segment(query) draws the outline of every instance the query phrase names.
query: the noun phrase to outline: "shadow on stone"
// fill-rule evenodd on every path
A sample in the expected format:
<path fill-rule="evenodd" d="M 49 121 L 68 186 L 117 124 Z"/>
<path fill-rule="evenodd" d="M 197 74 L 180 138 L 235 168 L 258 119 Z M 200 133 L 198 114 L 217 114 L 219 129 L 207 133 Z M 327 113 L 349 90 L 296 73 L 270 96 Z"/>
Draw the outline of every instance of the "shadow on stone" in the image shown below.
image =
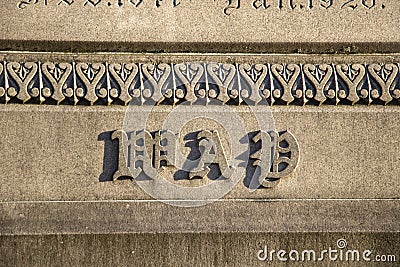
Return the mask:
<path fill-rule="evenodd" d="M 253 177 L 257 173 L 255 173 L 257 168 L 254 165 L 254 164 L 256 160 L 250 157 L 261 148 L 261 144 L 260 142 L 256 143 L 252 141 L 255 136 L 257 135 L 258 131 L 255 131 L 253 132 L 248 133 L 248 135 L 243 137 L 240 141 L 241 144 L 248 143 L 248 150 L 244 153 L 240 155 L 237 159 L 242 160 L 242 163 L 239 164 L 239 167 L 243 167 L 246 168 L 246 172 L 245 177 L 243 180 L 243 184 L 248 188 L 250 188 L 250 184 L 253 188 L 254 184 L 253 186 L 254 181 L 252 181 Z"/>
<path fill-rule="evenodd" d="M 112 135 L 114 131 L 107 131 L 109 132 L 104 132 L 99 135 L 98 137 L 98 141 L 104 141 L 103 171 L 99 178 L 99 182 L 108 182 L 113 181 L 113 175 L 118 169 L 118 148 L 119 150 L 118 140 L 112 140 Z"/>
<path fill-rule="evenodd" d="M 204 151 L 201 150 L 205 149 L 199 145 L 199 141 L 198 136 L 200 132 L 198 131 L 196 132 L 190 132 L 184 136 L 183 140 L 186 141 L 185 146 L 190 148 L 190 152 L 188 155 L 186 160 L 183 165 L 183 170 L 177 171 L 174 175 L 174 180 L 187 180 L 202 179 L 205 177 L 195 176 L 191 177 L 190 173 L 191 171 L 199 168 L 200 159 Z M 208 164 L 204 166 L 200 166 L 201 169 L 208 167 L 210 170 L 207 175 L 208 179 L 212 180 L 212 181 L 216 180 L 220 178 L 222 174 L 218 164 Z"/>
<path fill-rule="evenodd" d="M 246 172 L 245 177 L 243 180 L 243 184 L 246 188 L 253 189 L 265 189 L 270 187 L 265 187 L 260 184 L 260 168 L 254 165 L 257 160 L 250 156 L 260 150 L 262 145 L 260 141 L 254 143 L 253 138 L 260 132 L 256 131 L 251 132 L 240 140 L 240 143 L 244 144 L 248 142 L 248 151 L 240 155 L 237 159 L 242 160 L 242 163 L 239 164 L 239 168 L 240 167 L 246 168 Z M 275 179 L 271 178 L 266 180 L 273 183 L 280 179 Z"/>

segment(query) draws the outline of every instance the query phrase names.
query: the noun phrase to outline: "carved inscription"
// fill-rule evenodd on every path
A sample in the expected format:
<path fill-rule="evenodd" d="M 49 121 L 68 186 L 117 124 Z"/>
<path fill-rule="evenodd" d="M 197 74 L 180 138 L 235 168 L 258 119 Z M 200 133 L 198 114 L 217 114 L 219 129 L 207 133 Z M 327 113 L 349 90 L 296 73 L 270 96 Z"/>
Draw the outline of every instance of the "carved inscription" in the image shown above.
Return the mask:
<path fill-rule="evenodd" d="M 304 10 L 322 10 L 335 9 L 339 10 L 344 9 L 352 10 L 359 9 L 372 9 L 376 8 L 385 9 L 386 7 L 383 0 L 254 0 L 250 1 L 242 0 L 225 0 L 226 5 L 223 10 L 225 15 L 231 15 L 234 10 L 238 10 L 246 7 L 251 5 L 252 8 L 256 10 Z"/>
<path fill-rule="evenodd" d="M 121 130 L 116 130 L 112 135 L 113 140 L 118 140 L 118 167 L 113 176 L 113 180 L 117 181 L 122 178 L 126 178 L 137 179 L 142 173 L 151 179 L 161 175 L 167 166 L 174 167 L 176 163 L 177 143 L 178 135 L 168 131 L 160 131 L 152 133 L 145 131 L 136 131 L 128 133 Z M 278 184 L 280 179 L 289 176 L 295 169 L 299 161 L 299 147 L 295 138 L 290 132 L 286 131 L 281 133 L 260 131 L 250 142 L 259 143 L 261 148 L 250 156 L 254 161 L 254 166 L 260 169 L 259 177 L 252 177 L 259 180 L 262 187 L 269 188 L 274 187 Z M 228 157 L 223 148 L 219 134 L 217 130 L 211 131 L 205 130 L 198 133 L 198 149 L 202 152 L 196 164 L 189 172 L 188 180 L 198 179 L 205 179 L 209 173 L 211 164 L 217 165 L 221 173 L 220 179 L 229 179 L 236 167 L 230 166 Z"/>
<path fill-rule="evenodd" d="M 218 131 L 201 131 L 198 136 L 199 142 L 199 146 L 202 152 L 200 158 L 199 163 L 196 169 L 190 172 L 189 179 L 196 177 L 204 178 L 209 174 L 210 170 L 209 165 L 213 164 L 217 164 L 219 168 L 222 173 L 222 177 L 229 178 L 234 170 L 234 168 L 229 165 L 227 158 L 220 139 Z"/>
<path fill-rule="evenodd" d="M 132 176 L 133 178 L 137 178 L 141 172 L 145 173 L 148 177 L 155 177 L 158 172 L 162 172 L 165 166 L 174 166 L 175 164 L 176 136 L 172 133 L 168 131 L 161 131 L 154 133 L 154 136 L 147 131 L 133 132 L 128 134 L 120 130 L 114 132 L 112 136 L 113 140 L 118 140 L 119 144 L 119 162 L 118 169 L 112 178 L 116 181 L 120 177 Z M 126 145 L 129 152 L 126 159 L 124 155 L 124 145 Z M 136 167 L 140 161 L 142 167 Z"/>
<path fill-rule="evenodd" d="M 24 9 L 31 5 L 42 5 L 46 6 L 50 5 L 61 6 L 66 6 L 79 5 L 84 7 L 88 6 L 89 7 L 101 7 L 99 6 L 116 7 L 121 8 L 125 6 L 130 7 L 140 7 L 145 0 L 22 0 L 17 3 L 17 7 L 20 9 Z M 190 1 L 192 0 L 150 0 L 156 8 L 169 5 L 173 7 L 177 7 L 181 5 L 181 2 Z"/>
<path fill-rule="evenodd" d="M 261 131 L 251 140 L 256 143 L 261 142 L 261 149 L 250 156 L 256 160 L 253 165 L 260 169 L 261 185 L 267 188 L 276 186 L 280 179 L 291 174 L 293 172 L 299 161 L 299 148 L 296 140 L 292 134 L 287 131 L 282 133 L 272 132 L 268 133 Z"/>
<path fill-rule="evenodd" d="M 347 10 L 366 9 L 364 10 L 377 9 L 385 9 L 386 5 L 383 0 L 208 0 L 214 2 L 216 6 L 223 6 L 222 10 L 225 15 L 231 15 L 234 11 L 249 7 L 255 10 L 275 10 L 279 11 L 284 10 L 326 10 L 330 9 Z M 192 0 L 22 0 L 17 3 L 17 7 L 20 9 L 25 9 L 31 6 L 43 5 L 44 6 L 52 5 L 57 6 L 70 6 L 95 7 L 126 8 L 139 8 L 144 7 L 145 2 L 149 3 L 155 8 L 171 7 L 174 8 L 180 7 L 188 2 L 192 2 Z"/>

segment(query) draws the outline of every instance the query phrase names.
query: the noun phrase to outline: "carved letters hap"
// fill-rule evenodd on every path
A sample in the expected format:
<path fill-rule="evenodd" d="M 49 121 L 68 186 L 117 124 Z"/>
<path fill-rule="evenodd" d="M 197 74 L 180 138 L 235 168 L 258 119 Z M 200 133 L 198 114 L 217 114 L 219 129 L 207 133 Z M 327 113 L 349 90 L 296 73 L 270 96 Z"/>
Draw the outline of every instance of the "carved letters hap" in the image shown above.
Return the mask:
<path fill-rule="evenodd" d="M 122 178 L 129 178 L 134 179 L 138 178 L 140 174 L 144 174 L 151 179 L 156 179 L 157 174 L 162 174 L 166 166 L 175 167 L 176 163 L 176 158 L 178 135 L 170 131 L 159 131 L 152 133 L 145 131 L 136 131 L 127 133 L 121 130 L 117 130 L 112 135 L 112 140 L 118 140 L 118 167 L 113 176 L 113 180 L 117 181 Z M 259 131 L 250 142 L 256 143 L 260 144 L 260 149 L 251 153 L 252 164 L 258 171 L 258 177 L 252 177 L 261 185 L 265 188 L 270 188 L 274 187 L 279 183 L 280 179 L 289 176 L 295 169 L 299 161 L 299 147 L 297 141 L 291 133 L 286 131 L 280 133 L 273 131 L 268 133 L 263 131 Z M 213 131 L 203 130 L 198 135 L 199 142 L 198 145 L 204 149 L 197 163 L 191 170 L 184 170 L 188 172 L 187 179 L 192 180 L 196 178 L 205 179 L 209 173 L 211 164 L 217 165 L 221 173 L 220 179 L 229 179 L 236 168 L 229 165 L 228 159 L 222 145 L 218 131 Z"/>
<path fill-rule="evenodd" d="M 72 62 L 6 62 L 0 62 L 0 104 L 12 103 L 80 105 L 126 105 L 131 104 L 144 105 L 175 105 L 185 102 L 201 105 L 213 100 L 229 105 L 256 105 L 262 103 L 273 105 L 340 105 L 369 104 L 386 105 L 400 105 L 400 76 L 398 63 L 375 64 L 327 64 L 241 63 L 182 63 L 178 64 L 162 63 L 155 64 L 151 63 L 123 62 L 118 63 Z"/>

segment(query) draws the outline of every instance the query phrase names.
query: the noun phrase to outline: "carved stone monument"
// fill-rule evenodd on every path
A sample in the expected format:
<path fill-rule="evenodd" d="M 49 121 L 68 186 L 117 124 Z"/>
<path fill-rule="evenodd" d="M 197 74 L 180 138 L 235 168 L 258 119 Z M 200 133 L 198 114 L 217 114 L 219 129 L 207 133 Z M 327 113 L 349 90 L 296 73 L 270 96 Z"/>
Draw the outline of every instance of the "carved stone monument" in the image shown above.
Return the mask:
<path fill-rule="evenodd" d="M 157 266 L 304 266 L 397 266 L 399 261 L 400 201 L 399 142 L 400 122 L 400 33 L 398 29 L 400 2 L 391 0 L 25 0 L 3 2 L 0 8 L 0 161 L 2 168 L 0 188 L 0 266 L 138 266 L 142 265 Z"/>

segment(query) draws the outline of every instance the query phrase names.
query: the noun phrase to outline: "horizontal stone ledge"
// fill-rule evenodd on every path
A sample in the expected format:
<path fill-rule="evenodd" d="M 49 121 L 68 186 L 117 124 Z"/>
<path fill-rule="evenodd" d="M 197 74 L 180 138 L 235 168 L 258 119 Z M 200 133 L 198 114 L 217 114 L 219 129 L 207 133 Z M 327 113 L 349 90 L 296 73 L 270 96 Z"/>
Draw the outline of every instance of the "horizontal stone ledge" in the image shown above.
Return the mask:
<path fill-rule="evenodd" d="M 400 233 L 323 233 L 199 233 L 143 234 L 61 235 L 0 236 L 0 256 L 4 265 L 9 266 L 44 266 L 52 265 L 56 262 L 61 266 L 142 266 L 144 261 L 148 266 L 263 266 L 273 265 L 275 267 L 287 266 L 289 262 L 278 260 L 276 251 L 285 250 L 287 256 L 292 249 L 300 252 L 299 261 L 291 260 L 291 263 L 305 264 L 310 267 L 314 262 L 318 262 L 318 266 L 341 266 L 358 267 L 364 263 L 363 252 L 367 249 L 371 251 L 371 260 L 379 259 L 387 261 L 377 264 L 384 266 L 394 266 L 399 260 Z M 339 257 L 339 251 L 334 251 L 330 258 L 327 252 L 322 261 L 302 261 L 302 250 L 314 250 L 318 259 L 322 250 L 338 250 L 338 240 L 347 244 L 347 248 L 343 250 L 343 261 Z M 260 250 L 264 250 L 266 245 L 269 252 L 274 250 L 273 260 L 260 261 L 257 256 Z M 359 252 L 359 261 L 355 260 L 346 252 L 351 249 L 352 252 Z M 374 264 L 367 262 L 366 266 Z M 296 253 L 292 258 L 296 259 Z M 375 257 L 385 255 L 384 257 Z"/>
<path fill-rule="evenodd" d="M 239 42 L 237 41 L 227 42 L 129 42 L 125 41 L 121 42 L 111 40 L 101 41 L 72 41 L 68 40 L 64 41 L 46 40 L 13 40 L 0 40 L 0 51 L 21 51 L 41 52 L 92 53 L 254 53 L 299 54 L 327 54 L 331 55 L 338 54 L 345 54 L 351 56 L 357 54 L 374 54 L 399 53 L 400 42 L 350 42 L 323 42 L 295 42 L 293 41 L 280 43 L 271 41 L 262 43 L 251 42 Z"/>
<path fill-rule="evenodd" d="M 400 200 L 294 200 L 290 201 L 258 202 L 250 201 L 239 202 L 235 201 L 218 201 L 208 205 L 194 208 L 188 208 L 176 207 L 158 202 L 48 202 L 26 203 L 0 203 L 0 235 L 68 234 L 135 233 L 218 233 L 299 232 L 400 232 L 399 217 Z"/>
<path fill-rule="evenodd" d="M 12 1 L 4 3 L 0 9 L 4 21 L 0 26 L 2 48 L 17 49 L 22 44 L 23 49 L 33 49 L 38 45 L 30 45 L 31 40 L 41 42 L 39 49 L 43 51 L 55 41 L 65 49 L 70 47 L 61 45 L 70 42 L 83 43 L 76 46 L 77 50 L 95 51 L 99 48 L 98 44 L 107 51 L 111 49 L 130 51 L 130 47 L 139 52 L 164 48 L 168 51 L 196 51 L 200 46 L 185 46 L 184 43 L 207 44 L 207 50 L 238 50 L 237 46 L 229 45 L 225 47 L 211 48 L 212 43 L 240 44 L 242 51 L 251 51 L 260 52 L 267 51 L 273 47 L 271 51 L 298 51 L 312 43 L 316 51 L 326 51 L 321 44 L 328 43 L 344 43 L 351 44 L 343 51 L 373 51 L 380 52 L 397 50 L 400 39 L 400 34 L 395 30 L 397 26 L 396 16 L 400 10 L 400 4 L 397 0 L 361 1 L 338 0 L 334 1 L 284 1 L 280 0 L 260 1 L 216 1 L 212 0 L 200 1 L 129 1 L 98 1 L 77 0 L 73 1 Z M 165 44 L 157 47 L 141 46 L 142 43 Z M 111 39 L 115 47 L 101 46 L 102 42 L 109 43 Z M 395 44 L 389 50 L 387 44 Z M 264 44 L 255 47 L 250 44 Z M 293 43 L 298 45 L 284 46 Z"/>
<path fill-rule="evenodd" d="M 186 103 L 192 105 L 207 105 L 211 102 L 229 105 L 347 105 L 400 105 L 400 61 L 398 55 L 336 56 L 311 55 L 305 56 L 286 56 L 272 55 L 268 56 L 246 55 L 150 55 L 126 54 L 85 55 L 36 53 L 6 53 L 0 56 L 4 60 L 0 64 L 0 104 L 11 104 L 78 105 L 82 106 L 95 105 L 178 105 Z"/>

